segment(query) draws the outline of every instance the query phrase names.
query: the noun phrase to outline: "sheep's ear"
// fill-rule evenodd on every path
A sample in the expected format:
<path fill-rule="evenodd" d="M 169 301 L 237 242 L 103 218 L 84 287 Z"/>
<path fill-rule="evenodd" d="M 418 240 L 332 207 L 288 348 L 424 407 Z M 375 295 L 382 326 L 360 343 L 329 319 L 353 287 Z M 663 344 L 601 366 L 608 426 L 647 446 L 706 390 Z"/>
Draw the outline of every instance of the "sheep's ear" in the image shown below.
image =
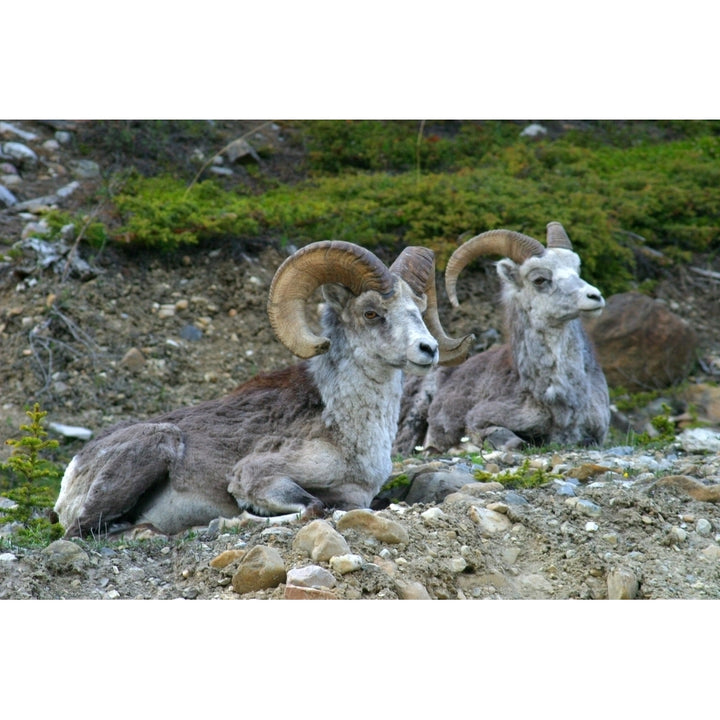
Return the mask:
<path fill-rule="evenodd" d="M 521 283 L 520 282 L 519 266 L 516 263 L 509 259 L 506 258 L 499 261 L 496 266 L 497 271 L 500 277 L 507 282 L 519 287 Z"/>
<path fill-rule="evenodd" d="M 337 283 L 327 283 L 322 286 L 322 293 L 325 301 L 337 311 L 343 310 L 352 297 L 354 297 L 353 293 L 345 286 Z"/>

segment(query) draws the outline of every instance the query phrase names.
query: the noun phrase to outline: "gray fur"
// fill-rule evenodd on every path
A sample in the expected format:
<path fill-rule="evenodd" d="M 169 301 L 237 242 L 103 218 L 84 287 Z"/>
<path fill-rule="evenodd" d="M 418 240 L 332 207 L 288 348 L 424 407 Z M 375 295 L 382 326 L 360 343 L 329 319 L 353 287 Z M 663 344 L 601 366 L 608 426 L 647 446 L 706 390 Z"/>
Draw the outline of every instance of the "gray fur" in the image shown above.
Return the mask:
<path fill-rule="evenodd" d="M 426 299 L 415 294 L 403 279 L 395 276 L 395 291 L 388 299 L 372 289 L 355 296 L 341 285 L 326 284 L 323 288 L 326 302 L 322 320 L 323 331 L 330 341 L 330 350 L 286 369 L 252 379 L 227 396 L 115 429 L 87 444 L 67 467 L 55 509 L 68 537 L 147 523 L 164 533 L 176 533 L 195 525 L 202 525 L 219 516 L 234 516 L 244 509 L 266 515 L 295 513 L 313 516 L 325 506 L 343 508 L 367 507 L 391 472 L 391 448 L 397 426 L 403 372 L 425 373 L 438 362 L 438 344 L 422 320 Z"/>
<path fill-rule="evenodd" d="M 395 452 L 408 454 L 418 446 L 441 452 L 459 444 L 464 436 L 480 446 L 486 439 L 497 446 L 510 447 L 523 443 L 602 444 L 608 429 L 610 416 L 607 384 L 581 320 L 581 316 L 600 313 L 605 303 L 601 293 L 579 277 L 580 259 L 569 249 L 549 248 L 542 255 L 530 257 L 520 264 L 506 258 L 498 262 L 497 269 L 501 281 L 506 343 L 471 357 L 461 366 L 435 369 L 424 378 L 407 378 L 405 385 L 399 429 L 394 446 Z"/>

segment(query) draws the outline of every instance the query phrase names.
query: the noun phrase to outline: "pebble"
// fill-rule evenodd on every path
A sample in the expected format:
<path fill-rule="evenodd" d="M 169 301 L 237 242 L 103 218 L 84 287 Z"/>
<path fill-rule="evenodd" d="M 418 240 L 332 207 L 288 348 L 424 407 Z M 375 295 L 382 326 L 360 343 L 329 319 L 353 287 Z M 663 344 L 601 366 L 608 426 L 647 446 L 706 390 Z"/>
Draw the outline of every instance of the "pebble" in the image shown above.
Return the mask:
<path fill-rule="evenodd" d="M 0 156 L 11 160 L 18 163 L 22 167 L 32 168 L 37 164 L 38 158 L 37 154 L 25 144 L 17 142 L 7 142 L 2 144 L 0 152 Z"/>
<path fill-rule="evenodd" d="M 337 529 L 341 531 L 351 529 L 359 531 L 372 536 L 383 543 L 402 544 L 409 542 L 409 536 L 406 528 L 397 522 L 381 516 L 370 510 L 359 509 L 348 511 L 337 521 Z"/>
<path fill-rule="evenodd" d="M 421 516 L 425 521 L 432 523 L 432 522 L 442 518 L 447 517 L 440 507 L 432 507 L 422 513 Z"/>
<path fill-rule="evenodd" d="M 343 536 L 338 532 L 325 520 L 319 519 L 312 521 L 299 530 L 293 542 L 293 549 L 304 552 L 315 562 L 328 562 L 334 556 L 350 554 L 350 548 Z"/>
<path fill-rule="evenodd" d="M 128 350 L 120 361 L 120 366 L 124 367 L 133 372 L 140 370 L 145 365 L 146 360 L 142 352 L 138 348 L 134 347 Z"/>
<path fill-rule="evenodd" d="M 363 564 L 363 559 L 360 555 L 350 553 L 345 555 L 333 556 L 330 560 L 330 567 L 335 571 L 343 575 L 357 570 L 361 568 Z"/>
<path fill-rule="evenodd" d="M 88 564 L 90 560 L 89 556 L 85 550 L 74 542 L 63 540 L 58 540 L 51 543 L 40 552 L 45 557 L 48 568 L 53 570 L 60 571 L 71 569 L 77 570 Z"/>
<path fill-rule="evenodd" d="M 695 428 L 685 430 L 678 436 L 677 440 L 684 451 L 691 453 L 716 453 L 720 452 L 720 432 L 715 431 L 705 428 Z"/>
<path fill-rule="evenodd" d="M 240 562 L 237 570 L 232 579 L 232 586 L 234 591 L 241 594 L 274 587 L 286 581 L 286 572 L 283 560 L 279 552 L 274 548 L 263 545 L 256 545 L 246 553 Z"/>
<path fill-rule="evenodd" d="M 6 207 L 10 207 L 17 204 L 17 199 L 10 190 L 7 189 L 4 185 L 0 185 L 0 205 L 4 205 Z"/>
<path fill-rule="evenodd" d="M 397 593 L 399 598 L 405 600 L 428 600 L 432 598 L 423 584 L 417 581 L 405 582 L 398 581 L 396 584 Z"/>
<path fill-rule="evenodd" d="M 696 521 L 695 529 L 698 534 L 702 536 L 707 536 L 711 533 L 712 529 L 712 525 L 706 518 L 701 518 Z"/>
<path fill-rule="evenodd" d="M 507 531 L 512 527 L 512 523 L 504 514 L 482 507 L 471 505 L 469 512 L 469 516 L 478 526 L 480 534 L 486 536 L 490 536 Z"/>
<path fill-rule="evenodd" d="M 287 584 L 303 587 L 324 588 L 328 589 L 333 587 L 336 583 L 335 576 L 323 567 L 316 565 L 309 565 L 289 570 L 287 574 Z M 331 567 L 332 561 L 336 558 L 331 558 Z"/>
<path fill-rule="evenodd" d="M 631 570 L 624 568 L 618 568 L 608 573 L 607 580 L 607 585 L 608 599 L 636 599 L 639 587 L 639 583 L 637 578 Z"/>

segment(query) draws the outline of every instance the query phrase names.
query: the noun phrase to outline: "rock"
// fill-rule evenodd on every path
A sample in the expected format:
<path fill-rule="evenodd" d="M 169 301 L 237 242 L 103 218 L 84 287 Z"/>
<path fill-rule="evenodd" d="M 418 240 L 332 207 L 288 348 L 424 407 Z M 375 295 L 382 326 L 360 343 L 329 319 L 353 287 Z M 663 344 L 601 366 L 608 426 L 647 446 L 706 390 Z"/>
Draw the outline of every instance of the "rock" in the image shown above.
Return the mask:
<path fill-rule="evenodd" d="M 17 561 L 17 556 L 10 552 L 0 553 L 0 563 L 6 563 L 13 562 Z"/>
<path fill-rule="evenodd" d="M 332 588 L 336 583 L 335 577 L 327 570 L 317 565 L 309 565 L 298 568 L 291 569 L 287 574 L 287 584 L 301 587 L 322 588 Z"/>
<path fill-rule="evenodd" d="M 0 121 L 0 135 L 7 136 L 15 135 L 28 142 L 34 141 L 38 138 L 37 134 L 32 132 L 23 130 L 12 124 L 4 121 Z"/>
<path fill-rule="evenodd" d="M 324 588 L 304 587 L 290 584 L 285 587 L 284 594 L 284 598 L 290 600 L 300 599 L 301 600 L 325 600 L 338 599 L 334 592 Z"/>
<path fill-rule="evenodd" d="M 428 600 L 432 598 L 423 584 L 417 581 L 407 582 L 407 583 L 399 581 L 396 584 L 396 590 L 399 598 L 405 600 Z"/>
<path fill-rule="evenodd" d="M 524 128 L 520 133 L 521 137 L 534 137 L 543 136 L 547 134 L 547 129 L 540 124 L 536 123 L 532 123 Z"/>
<path fill-rule="evenodd" d="M 313 561 L 328 562 L 331 557 L 350 553 L 350 549 L 344 537 L 331 526 L 327 521 L 319 519 L 307 524 L 298 532 L 293 542 L 293 549 L 305 552 Z"/>
<path fill-rule="evenodd" d="M 715 425 L 720 425 L 720 386 L 704 383 L 692 384 L 683 392 L 682 397 L 689 405 L 693 406 L 697 415 L 697 420 L 703 421 Z"/>
<path fill-rule="evenodd" d="M 347 512 L 338 520 L 337 527 L 339 531 L 353 529 L 375 537 L 378 541 L 395 544 L 399 543 L 403 544 L 409 542 L 409 536 L 406 529 L 397 522 L 381 516 L 370 510 L 358 509 Z"/>
<path fill-rule="evenodd" d="M 17 204 L 17 199 L 4 185 L 0 185 L 0 206 L 9 207 Z"/>
<path fill-rule="evenodd" d="M 705 559 L 717 562 L 720 562 L 720 545 L 711 545 L 704 549 L 701 554 Z"/>
<path fill-rule="evenodd" d="M 79 570 L 89 563 L 90 559 L 89 556 L 82 547 L 73 542 L 65 540 L 58 540 L 49 544 L 41 553 L 44 557 L 48 568 L 60 572 L 67 570 Z"/>
<path fill-rule="evenodd" d="M 704 536 L 708 536 L 712 531 L 712 525 L 707 519 L 703 518 L 699 518 L 696 523 L 695 530 L 699 535 Z"/>
<path fill-rule="evenodd" d="M 79 178 L 88 179 L 99 177 L 100 173 L 100 168 L 97 162 L 85 159 L 71 161 L 70 166 L 74 175 Z"/>
<path fill-rule="evenodd" d="M 452 471 L 426 472 L 415 475 L 405 500 L 408 504 L 423 503 L 434 503 L 441 502 L 449 494 L 457 491 L 473 478 L 467 470 Z"/>
<path fill-rule="evenodd" d="M 216 569 L 221 569 L 244 557 L 248 551 L 244 549 L 230 549 L 232 550 L 227 550 L 221 553 L 208 562 L 210 566 Z"/>
<path fill-rule="evenodd" d="M 232 582 L 233 590 L 239 594 L 275 587 L 286 580 L 286 572 L 283 560 L 278 551 L 272 547 L 261 545 L 256 545 L 241 559 L 237 572 L 233 575 Z"/>
<path fill-rule="evenodd" d="M 201 340 L 203 336 L 203 331 L 193 325 L 185 325 L 180 332 L 180 336 L 184 339 L 189 341 L 194 342 Z"/>
<path fill-rule="evenodd" d="M 61 242 L 50 243 L 35 237 L 28 237 L 14 244 L 12 248 L 22 251 L 23 255 L 28 258 L 27 262 L 34 262 L 37 267 L 42 268 L 52 267 L 53 271 L 58 274 L 63 274 L 69 270 L 69 274 L 84 281 L 93 278 L 98 274 L 98 270 L 92 267 L 82 258 L 76 250 L 71 252 L 71 248 Z M 30 274 L 35 268 L 29 267 L 26 272 Z"/>
<path fill-rule="evenodd" d="M 435 523 L 434 522 L 443 518 L 447 518 L 447 515 L 443 512 L 441 508 L 437 507 L 432 507 L 425 511 L 421 515 L 422 519 L 429 524 Z"/>
<path fill-rule="evenodd" d="M 671 311 L 661 302 L 636 292 L 629 292 L 611 296 L 600 316 L 586 321 L 586 327 L 595 345 L 599 359 L 609 385 L 613 387 L 622 387 L 630 393 L 671 386 L 685 379 L 692 365 L 697 344 L 697 335 L 688 323 Z"/>
<path fill-rule="evenodd" d="M 484 536 L 490 536 L 508 531 L 512 526 L 511 521 L 504 514 L 482 507 L 471 505 L 469 512 L 469 516 L 479 527 L 480 534 Z"/>
<path fill-rule="evenodd" d="M 260 157 L 251 145 L 241 137 L 228 145 L 225 150 L 229 161 L 234 162 L 246 161 L 251 159 L 259 163 L 260 161 Z"/>
<path fill-rule="evenodd" d="M 49 422 L 48 428 L 64 437 L 75 438 L 84 440 L 88 440 L 93 436 L 93 431 L 87 428 L 67 425 L 55 422 Z"/>
<path fill-rule="evenodd" d="M 0 156 L 11 160 L 17 163 L 24 168 L 34 168 L 38 161 L 36 153 L 30 148 L 22 143 L 14 142 L 6 142 L 1 147 Z"/>
<path fill-rule="evenodd" d="M 715 431 L 705 428 L 693 428 L 684 430 L 677 438 L 683 450 L 690 453 L 715 453 L 720 452 L 720 432 Z"/>
<path fill-rule="evenodd" d="M 607 580 L 607 585 L 608 599 L 635 599 L 637 596 L 639 585 L 638 581 L 635 575 L 630 569 L 618 568 L 608 573 Z"/>
<path fill-rule="evenodd" d="M 333 570 L 343 575 L 361 568 L 363 564 L 363 560 L 361 556 L 356 554 L 344 554 L 346 555 L 334 556 L 330 559 L 330 565 Z"/>
<path fill-rule="evenodd" d="M 145 365 L 146 360 L 142 352 L 137 348 L 133 347 L 128 350 L 120 361 L 120 366 L 128 369 L 133 372 L 139 371 Z"/>

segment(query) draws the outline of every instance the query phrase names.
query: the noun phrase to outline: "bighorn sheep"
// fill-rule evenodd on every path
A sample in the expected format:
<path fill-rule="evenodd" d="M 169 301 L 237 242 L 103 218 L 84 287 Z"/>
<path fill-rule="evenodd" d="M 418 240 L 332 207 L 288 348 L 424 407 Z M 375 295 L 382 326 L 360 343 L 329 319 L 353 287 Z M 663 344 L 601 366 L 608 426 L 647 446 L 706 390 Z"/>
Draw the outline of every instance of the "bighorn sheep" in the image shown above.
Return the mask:
<path fill-rule="evenodd" d="M 410 453 L 418 445 L 441 453 L 458 444 L 464 436 L 480 446 L 486 440 L 495 446 L 512 447 L 525 443 L 602 444 L 610 421 L 608 387 L 580 318 L 600 313 L 605 303 L 600 291 L 579 277 L 580 262 L 562 225 L 554 221 L 547 225 L 547 248 L 534 238 L 507 230 L 492 230 L 476 236 L 457 248 L 447 263 L 445 278 L 450 303 L 457 307 L 456 283 L 461 270 L 478 256 L 492 254 L 506 256 L 497 263 L 504 309 L 506 343 L 472 356 L 460 366 L 436 369 L 423 378 L 408 378 L 402 400 L 400 425 L 394 448 L 395 452 Z"/>
<path fill-rule="evenodd" d="M 55 509 L 68 537 L 145 525 L 171 535 L 221 516 L 237 516 L 243 509 L 264 515 L 299 514 L 309 518 L 322 512 L 324 506 L 343 508 L 367 507 L 391 472 L 391 447 L 397 427 L 403 372 L 425 373 L 439 362 L 461 362 L 466 356 L 473 336 L 454 341 L 442 331 L 436 305 L 434 254 L 426 248 L 406 248 L 389 269 L 371 251 L 339 240 L 309 244 L 286 259 L 273 276 L 267 310 L 276 335 L 302 362 L 288 368 L 256 376 L 225 397 L 169 412 L 146 421 L 118 426 L 86 445 L 67 466 Z M 323 335 L 315 334 L 306 316 L 306 302 L 321 285 L 326 303 L 321 322 Z"/>

